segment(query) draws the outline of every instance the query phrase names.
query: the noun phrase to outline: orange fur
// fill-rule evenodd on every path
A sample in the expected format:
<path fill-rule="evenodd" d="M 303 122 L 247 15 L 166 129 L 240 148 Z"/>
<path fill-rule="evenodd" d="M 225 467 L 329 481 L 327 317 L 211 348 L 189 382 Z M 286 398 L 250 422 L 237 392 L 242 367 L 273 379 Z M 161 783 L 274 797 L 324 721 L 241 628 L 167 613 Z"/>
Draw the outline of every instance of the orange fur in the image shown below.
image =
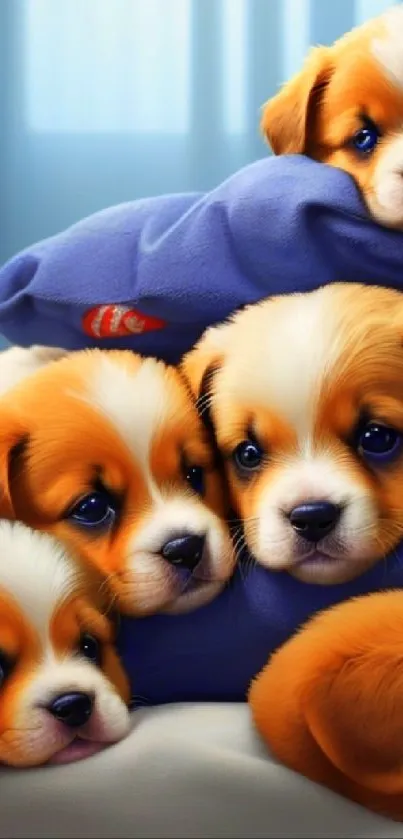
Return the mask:
<path fill-rule="evenodd" d="M 288 82 L 279 93 L 265 104 L 261 122 L 261 129 L 275 154 L 304 153 L 310 147 L 312 127 L 310 118 L 313 110 L 317 108 L 317 101 L 332 72 L 332 67 L 329 50 L 324 47 L 314 49 L 309 56 L 305 63 L 304 70 Z"/>
<path fill-rule="evenodd" d="M 113 625 L 106 613 L 110 604 L 97 574 L 82 564 L 48 536 L 30 531 L 19 523 L 1 522 L 0 527 L 0 762 L 16 766 L 33 766 L 50 761 L 78 738 L 88 742 L 91 754 L 97 742 L 99 748 L 120 738 L 128 729 L 129 720 L 127 708 L 130 698 L 130 685 L 114 647 L 115 634 Z M 53 716 L 50 707 L 55 698 L 79 691 L 93 697 L 93 712 L 79 729 L 67 727 Z M 81 639 L 86 636 L 97 639 L 101 656 L 97 664 L 88 662 L 82 652 Z"/>
<path fill-rule="evenodd" d="M 276 757 L 292 769 L 381 814 L 403 821 L 403 788 L 401 707 L 403 699 L 403 594 L 398 591 L 369 595 L 341 604 L 314 618 L 293 638 L 275 653 L 252 684 L 249 694 L 249 700 L 256 727 Z"/>
<path fill-rule="evenodd" d="M 386 43 L 390 35 L 388 15 L 380 17 L 354 29 L 329 47 L 315 47 L 308 56 L 301 71 L 282 87 L 279 92 L 264 105 L 261 122 L 261 129 L 275 154 L 303 153 L 314 159 L 345 170 L 353 177 L 360 189 L 371 213 L 383 224 L 401 227 L 403 223 L 403 210 L 401 206 L 387 205 L 381 180 L 393 175 L 397 165 L 400 170 L 403 164 L 401 146 L 403 111 L 403 87 L 378 60 L 375 45 L 380 41 Z M 351 142 L 354 135 L 363 125 L 363 115 L 370 118 L 381 131 L 381 139 L 373 153 L 365 155 L 357 153 Z M 398 151 L 387 172 L 381 169 L 400 137 L 400 143 Z M 397 25 L 402 26 L 397 15 L 403 15 L 403 10 L 394 10 Z M 396 53 L 396 46 L 392 44 L 389 52 Z M 393 18 L 390 26 L 393 32 L 394 24 Z M 403 61 L 403 46 L 400 60 Z"/>
<path fill-rule="evenodd" d="M 11 659 L 16 662 L 11 676 L 0 689 L 0 763 L 20 764 L 13 742 L 9 743 L 7 732 L 14 729 L 16 722 L 16 709 L 20 704 L 21 697 L 27 690 L 43 658 L 43 642 L 20 609 L 19 605 L 0 588 L 1 617 L 0 624 L 0 651 L 9 655 Z M 87 593 L 81 591 L 66 602 L 55 604 L 55 610 L 49 626 L 49 635 L 55 654 L 66 659 L 77 649 L 81 632 L 87 632 L 96 636 L 103 643 L 102 671 L 124 702 L 128 705 L 130 698 L 130 689 L 129 682 L 114 647 L 114 635 L 111 622 L 98 610 L 99 606 L 92 599 L 93 594 L 90 588 Z M 28 760 L 25 754 L 21 759 L 21 765 L 28 765 Z M 35 755 L 31 755 L 35 764 Z"/>
<path fill-rule="evenodd" d="M 152 359 L 145 360 L 129 352 L 93 350 L 76 353 L 46 366 L 20 383 L 0 399 L 0 463 L 4 463 L 0 481 L 4 491 L 0 512 L 6 518 L 16 518 L 36 529 L 48 531 L 68 544 L 106 577 L 121 609 L 133 614 L 143 614 L 167 608 L 194 608 L 216 595 L 232 572 L 234 561 L 226 519 L 226 495 L 223 480 L 214 462 L 209 440 L 186 385 L 176 370 Z M 208 549 L 198 589 L 188 594 L 174 568 L 159 555 L 165 540 L 193 528 L 197 534 L 206 532 Z M 120 501 L 120 512 L 115 525 L 100 532 L 76 526 L 69 517 L 68 512 L 78 500 L 93 490 L 97 482 Z M 205 490 L 202 498 L 192 491 L 186 479 L 186 465 L 203 467 Z M 123 391 L 109 395 L 118 375 L 123 376 Z M 116 399 L 122 404 L 115 417 Z M 161 532 L 161 544 L 157 544 L 159 528 Z"/>
<path fill-rule="evenodd" d="M 353 578 L 384 557 L 403 537 L 403 477 L 401 456 L 383 468 L 370 467 L 354 449 L 353 436 L 362 416 L 403 432 L 403 312 L 401 295 L 393 290 L 338 283 L 308 294 L 269 299 L 236 314 L 229 323 L 208 330 L 197 345 L 184 360 L 183 367 L 196 398 L 207 405 L 225 466 L 233 505 L 243 525 L 248 547 L 257 560 L 273 570 L 287 571 L 308 582 L 337 583 Z M 296 505 L 316 500 L 328 500 L 355 511 L 351 531 L 351 549 L 346 549 L 343 561 L 324 570 L 324 576 L 315 576 L 315 569 L 299 564 L 300 546 L 285 528 L 285 516 Z M 253 435 L 264 455 L 258 468 L 246 476 L 237 469 L 234 457 L 238 446 Z M 213 371 L 204 394 L 200 395 L 208 370 Z M 343 557 L 343 547 L 334 545 L 335 557 Z"/>

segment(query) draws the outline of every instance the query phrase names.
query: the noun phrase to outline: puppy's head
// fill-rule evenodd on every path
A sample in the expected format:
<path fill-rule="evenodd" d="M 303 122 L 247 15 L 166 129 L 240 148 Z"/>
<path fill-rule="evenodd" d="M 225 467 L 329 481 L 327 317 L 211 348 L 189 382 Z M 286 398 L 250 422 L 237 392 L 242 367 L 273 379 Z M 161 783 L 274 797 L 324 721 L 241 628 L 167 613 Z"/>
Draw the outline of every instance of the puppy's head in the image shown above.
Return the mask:
<path fill-rule="evenodd" d="M 3 515 L 23 521 L 36 529 L 53 532 L 107 577 L 120 609 L 131 614 L 141 615 L 164 610 L 179 612 L 190 610 L 208 602 L 218 593 L 232 572 L 234 562 L 225 514 L 226 510 L 224 487 L 205 430 L 199 418 L 190 393 L 178 371 L 152 359 L 144 360 L 127 351 L 105 352 L 96 350 L 76 353 L 37 372 L 3 397 L 0 407 L 0 448 L 3 476 Z"/>
<path fill-rule="evenodd" d="M 323 584 L 341 583 L 358 576 L 397 545 L 403 535 L 403 297 L 397 292 L 351 284 L 336 284 L 311 293 L 276 298 L 254 305 L 236 315 L 228 324 L 208 330 L 194 350 L 184 359 L 184 370 L 203 406 L 207 406 L 227 472 L 233 506 L 242 522 L 248 547 L 258 562 L 272 570 L 287 571 L 302 581 Z"/>
<path fill-rule="evenodd" d="M 403 228 L 403 8 L 399 6 L 392 9 L 380 17 L 353 30 L 330 47 L 316 47 L 310 53 L 301 72 L 294 77 L 264 106 L 261 127 L 275 154 L 303 153 L 317 160 L 342 169 L 352 175 L 360 189 L 371 214 L 382 224 Z"/>
<path fill-rule="evenodd" d="M 129 729 L 129 716 L 126 704 L 129 698 L 129 686 L 113 646 L 113 631 L 100 599 L 100 583 L 77 564 L 50 535 L 33 532 L 23 525 L 4 521 L 0 523 L 0 762 L 15 766 L 31 766 L 47 763 L 65 763 L 91 755 L 105 746 L 122 738 Z"/>

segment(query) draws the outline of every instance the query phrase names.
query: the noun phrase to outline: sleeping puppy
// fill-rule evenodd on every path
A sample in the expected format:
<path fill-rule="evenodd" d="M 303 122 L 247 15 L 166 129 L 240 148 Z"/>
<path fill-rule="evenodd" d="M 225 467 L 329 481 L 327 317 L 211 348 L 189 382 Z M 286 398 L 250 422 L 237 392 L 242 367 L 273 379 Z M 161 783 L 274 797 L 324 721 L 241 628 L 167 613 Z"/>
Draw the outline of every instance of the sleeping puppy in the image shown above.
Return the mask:
<path fill-rule="evenodd" d="M 403 228 L 403 7 L 400 3 L 381 16 L 353 30 L 329 47 L 316 47 L 311 51 L 301 71 L 264 105 L 261 128 L 276 155 L 302 153 L 314 159 L 345 170 L 354 178 L 373 217 L 382 225 Z"/>
<path fill-rule="evenodd" d="M 82 566 L 49 535 L 32 532 L 22 524 L 2 521 L 0 525 L 0 762 L 17 767 L 28 767 L 46 763 L 60 764 L 82 759 L 121 739 L 129 731 L 129 685 L 113 646 L 112 624 L 105 615 L 99 579 Z"/>
<path fill-rule="evenodd" d="M 247 547 L 258 562 L 272 571 L 286 571 L 303 582 L 328 585 L 342 583 L 357 577 L 390 552 L 403 537 L 403 296 L 395 291 L 340 282 L 309 293 L 272 298 L 242 310 L 224 325 L 210 328 L 184 360 L 183 368 L 207 422 L 213 427 L 229 481 L 232 505 L 243 526 Z"/>
<path fill-rule="evenodd" d="M 199 418 L 188 387 L 177 370 L 153 359 L 143 359 L 128 351 L 91 350 L 73 353 L 44 367 L 7 392 L 0 402 L 0 486 L 6 488 L 0 501 L 0 515 L 18 519 L 34 528 L 53 533 L 75 550 L 106 577 L 120 610 L 136 616 L 162 611 L 185 612 L 207 603 L 219 593 L 233 571 L 234 559 L 226 518 L 225 488 L 207 434 Z"/>
<path fill-rule="evenodd" d="M 276 758 L 292 769 L 378 813 L 403 822 L 402 710 L 403 696 L 402 662 L 403 650 L 403 593 L 398 590 L 368 595 L 343 603 L 316 616 L 270 658 L 268 663 L 252 684 L 249 694 L 249 701 L 255 725 Z"/>

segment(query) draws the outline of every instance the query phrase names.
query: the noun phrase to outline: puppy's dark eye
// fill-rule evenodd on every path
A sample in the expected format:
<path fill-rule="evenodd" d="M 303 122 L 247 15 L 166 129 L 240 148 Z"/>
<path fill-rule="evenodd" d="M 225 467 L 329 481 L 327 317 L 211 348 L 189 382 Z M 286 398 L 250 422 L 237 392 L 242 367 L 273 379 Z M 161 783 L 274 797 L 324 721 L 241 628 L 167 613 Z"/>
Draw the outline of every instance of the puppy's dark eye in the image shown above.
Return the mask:
<path fill-rule="evenodd" d="M 360 154 L 367 155 L 373 152 L 378 142 L 380 135 L 379 130 L 375 124 L 368 120 L 364 124 L 356 133 L 352 139 L 352 145 Z"/>
<path fill-rule="evenodd" d="M 185 476 L 187 481 L 191 487 L 198 495 L 203 496 L 205 491 L 205 487 L 204 472 L 203 468 L 199 466 L 192 466 L 186 468 L 185 472 L 187 472 Z"/>
<path fill-rule="evenodd" d="M 65 518 L 83 527 L 88 528 L 98 528 L 107 529 L 111 527 L 116 519 L 117 511 L 117 500 L 106 490 L 98 490 L 90 493 L 82 497 L 68 512 Z"/>
<path fill-rule="evenodd" d="M 9 657 L 4 653 L 0 651 L 0 688 L 1 688 L 9 675 L 12 669 L 12 663 Z"/>
<path fill-rule="evenodd" d="M 234 451 L 232 456 L 234 464 L 240 473 L 256 471 L 260 466 L 263 458 L 263 452 L 258 443 L 250 439 L 247 439 L 239 444 Z"/>
<path fill-rule="evenodd" d="M 397 430 L 391 427 L 374 422 L 369 422 L 357 431 L 357 450 L 360 456 L 369 463 L 380 466 L 393 462 L 401 453 L 403 448 L 403 437 Z"/>
<path fill-rule="evenodd" d="M 102 650 L 100 642 L 95 637 L 88 633 L 83 633 L 80 638 L 78 651 L 81 657 L 83 657 L 88 661 L 97 666 L 101 666 L 102 660 Z"/>

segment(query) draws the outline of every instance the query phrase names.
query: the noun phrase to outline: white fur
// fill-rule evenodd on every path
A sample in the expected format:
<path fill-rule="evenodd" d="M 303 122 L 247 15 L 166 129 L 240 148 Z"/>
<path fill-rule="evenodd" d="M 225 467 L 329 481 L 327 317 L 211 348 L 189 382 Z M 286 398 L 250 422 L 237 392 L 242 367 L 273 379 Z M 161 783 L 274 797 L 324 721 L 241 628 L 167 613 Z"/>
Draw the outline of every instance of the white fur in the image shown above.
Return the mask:
<path fill-rule="evenodd" d="M 275 412 L 296 431 L 301 447 L 305 449 L 310 442 L 317 400 L 320 392 L 321 382 L 329 367 L 337 364 L 338 355 L 343 349 L 338 330 L 337 313 L 328 307 L 327 302 L 322 293 L 284 297 L 274 303 L 275 309 L 268 304 L 268 327 L 262 341 L 248 347 L 242 347 L 243 362 L 242 367 L 234 366 L 231 381 L 225 381 L 238 403 L 251 404 L 256 403 Z"/>
<path fill-rule="evenodd" d="M 183 495 L 163 501 L 146 517 L 144 526 L 138 529 L 131 544 L 131 550 L 135 555 L 136 551 L 158 552 L 165 543 L 179 533 L 191 533 L 195 535 L 207 535 L 212 547 L 214 560 L 218 560 L 217 554 L 221 541 L 220 535 L 217 531 L 217 517 L 206 507 L 190 496 Z"/>
<path fill-rule="evenodd" d="M 144 478 L 151 496 L 158 498 L 159 494 L 150 470 L 150 453 L 153 439 L 166 420 L 170 407 L 164 368 L 153 359 L 146 359 L 135 372 L 103 354 L 96 367 L 94 380 L 91 384 L 90 399 L 112 423 L 136 460 L 141 466 Z"/>
<path fill-rule="evenodd" d="M 48 648 L 43 664 L 39 667 L 27 690 L 22 699 L 21 708 L 25 709 L 43 707 L 49 703 L 57 696 L 72 692 L 83 692 L 96 695 L 96 711 L 102 718 L 104 729 L 104 737 L 106 741 L 114 741 L 123 736 L 127 730 L 127 714 L 122 712 L 122 701 L 101 671 L 84 660 L 70 658 L 61 660 L 53 654 L 52 650 Z"/>
<path fill-rule="evenodd" d="M 321 550 L 337 556 L 341 563 L 347 556 L 349 564 L 370 558 L 377 516 L 377 511 L 370 494 L 359 484 L 355 484 L 335 458 L 321 454 L 315 456 L 303 454 L 287 464 L 279 476 L 262 495 L 259 506 L 256 557 L 263 565 L 276 570 L 293 568 L 301 559 L 301 547 L 297 535 L 284 515 L 300 504 L 316 501 L 324 501 L 343 506 L 344 511 L 336 528 L 329 536 L 321 541 Z M 338 571 L 335 558 L 333 565 L 326 568 L 326 575 Z"/>
<path fill-rule="evenodd" d="M 228 576 L 233 563 L 228 534 L 218 517 L 190 493 L 181 494 L 174 486 L 161 491 L 154 480 L 150 465 L 150 458 L 153 439 L 175 409 L 168 388 L 164 367 L 151 359 L 144 361 L 135 372 L 104 356 L 97 367 L 90 391 L 90 401 L 97 406 L 117 430 L 141 469 L 152 500 L 152 507 L 143 527 L 139 529 L 136 515 L 134 534 L 128 545 L 124 577 L 129 591 L 133 585 L 133 599 L 138 609 L 147 612 L 160 610 L 175 600 L 177 610 L 182 610 L 179 600 L 185 604 L 185 598 L 178 587 L 179 574 L 159 554 L 166 541 L 180 532 L 206 536 L 206 550 L 205 573 L 215 587 Z M 187 608 L 193 608 L 213 596 L 205 582 L 205 599 L 200 587 L 194 598 L 186 597 Z"/>
<path fill-rule="evenodd" d="M 400 5 L 390 9 L 383 15 L 381 19 L 384 23 L 385 31 L 382 36 L 373 40 L 372 45 L 372 51 L 374 56 L 392 81 L 400 87 L 403 87 L 403 9 Z"/>
<path fill-rule="evenodd" d="M 127 460 L 132 459 L 140 468 L 149 496 L 149 513 L 144 533 L 138 535 L 140 518 L 145 514 L 143 509 L 128 511 L 125 523 L 128 528 L 126 564 L 122 556 L 123 575 L 132 599 L 130 606 L 138 611 L 143 603 L 145 611 L 160 610 L 181 596 L 181 574 L 161 556 L 161 549 L 170 536 L 183 532 L 206 535 L 206 556 L 204 564 L 206 575 L 217 588 L 230 575 L 233 565 L 233 556 L 228 531 L 219 518 L 205 506 L 205 502 L 190 491 L 186 492 L 184 477 L 180 475 L 180 465 L 178 452 L 178 477 L 181 481 L 160 487 L 152 473 L 151 460 L 153 440 L 176 415 L 180 405 L 174 380 L 163 364 L 151 359 L 145 359 L 137 367 L 132 365 L 129 352 L 127 365 L 122 354 L 116 358 L 106 352 L 95 354 L 90 376 L 86 377 L 84 391 L 69 389 L 70 395 L 97 410 L 117 433 L 127 448 Z M 200 585 L 198 595 L 194 592 L 193 608 L 205 601 Z M 131 588 L 130 573 L 135 574 L 136 584 Z M 190 403 L 182 409 L 193 411 Z M 143 581 L 143 589 L 137 583 L 140 577 Z"/>
<path fill-rule="evenodd" d="M 35 345 L 29 348 L 14 346 L 0 352 L 0 396 L 45 365 L 64 356 L 67 352 L 60 348 Z"/>
<path fill-rule="evenodd" d="M 145 612 L 158 611 L 163 606 L 165 611 L 184 612 L 211 600 L 218 592 L 228 577 L 233 565 L 233 552 L 226 528 L 220 521 L 215 514 L 189 494 L 160 500 L 145 518 L 143 526 L 137 530 L 129 545 L 126 565 L 129 584 L 131 571 L 133 575 L 132 583 L 135 589 L 136 601 Z M 189 533 L 206 537 L 204 554 L 199 568 L 195 570 L 194 579 L 198 581 L 197 589 L 190 591 L 180 590 L 180 579 L 174 567 L 169 565 L 159 554 L 164 544 L 180 533 Z"/>
<path fill-rule="evenodd" d="M 403 222 L 403 132 L 394 136 L 381 151 L 375 173 L 374 184 L 374 196 L 368 196 L 368 202 L 370 207 L 380 222 L 400 226 Z"/>
<path fill-rule="evenodd" d="M 91 399 L 95 404 L 116 428 L 135 458 L 142 466 L 144 471 L 148 471 L 149 457 L 153 438 L 156 432 L 163 425 L 167 410 L 167 393 L 164 368 L 151 359 L 145 361 L 134 371 L 113 360 L 104 354 L 97 364 L 93 381 L 91 385 Z"/>
<path fill-rule="evenodd" d="M 32 674 L 30 680 L 24 684 L 24 691 L 17 695 L 15 711 L 14 745 L 15 753 L 10 753 L 8 758 L 11 763 L 16 762 L 16 756 L 21 765 L 36 765 L 48 760 L 72 742 L 79 733 L 81 739 L 104 745 L 118 741 L 127 734 L 130 726 L 130 717 L 127 709 L 120 697 L 105 677 L 93 664 L 70 657 L 60 660 L 48 649 L 43 662 Z M 73 692 L 83 692 L 94 696 L 94 705 L 90 719 L 78 731 L 70 729 L 59 722 L 46 710 L 46 706 L 56 697 Z M 3 746 L 0 739 L 0 753 Z"/>
<path fill-rule="evenodd" d="M 18 604 L 27 617 L 30 623 L 43 640 L 48 638 L 49 623 L 56 605 L 64 601 L 79 585 L 79 573 L 77 567 L 59 543 L 48 535 L 33 531 L 23 525 L 4 521 L 0 523 L 0 585 Z"/>
<path fill-rule="evenodd" d="M 275 473 L 269 474 L 266 489 L 263 475 L 258 507 L 253 513 L 251 521 L 245 521 L 245 534 L 254 555 L 261 564 L 273 569 L 295 569 L 312 547 L 296 535 L 287 517 L 295 506 L 315 501 L 329 502 L 343 507 L 338 526 L 319 544 L 323 553 L 337 557 L 339 564 L 330 562 L 323 569 L 318 562 L 315 567 L 316 579 L 306 565 L 300 574 L 312 575 L 312 581 L 333 582 L 332 575 L 354 575 L 354 568 L 369 559 L 373 553 L 377 514 L 376 508 L 364 485 L 348 471 L 347 464 L 332 451 L 325 440 L 320 444 L 314 432 L 318 406 L 325 381 L 336 376 L 345 347 L 346 332 L 350 335 L 354 325 L 346 323 L 338 307 L 339 299 L 326 288 L 311 293 L 267 301 L 241 314 L 230 330 L 239 328 L 239 333 L 234 332 L 228 347 L 233 356 L 217 378 L 218 396 L 234 404 L 266 409 L 274 419 L 287 425 L 296 437 L 296 452 L 281 456 L 274 449 Z M 360 347 L 359 323 L 355 346 Z"/>
<path fill-rule="evenodd" d="M 41 644 L 41 658 L 23 682 L 20 692 L 14 697 L 15 711 L 11 741 L 6 730 L 0 737 L 0 755 L 8 762 L 23 765 L 34 765 L 45 761 L 73 741 L 78 732 L 71 730 L 56 720 L 46 709 L 50 702 L 60 695 L 76 691 L 94 695 L 94 708 L 89 720 L 79 731 L 81 738 L 99 743 L 115 742 L 127 733 L 129 726 L 129 715 L 125 705 L 110 682 L 96 666 L 78 657 L 75 651 L 61 655 L 53 646 L 50 631 L 50 621 L 66 597 L 80 591 L 80 577 L 74 562 L 51 536 L 31 531 L 20 523 L 0 522 L 0 589 L 12 598 Z M 0 685 L 0 705 L 2 699 Z"/>

